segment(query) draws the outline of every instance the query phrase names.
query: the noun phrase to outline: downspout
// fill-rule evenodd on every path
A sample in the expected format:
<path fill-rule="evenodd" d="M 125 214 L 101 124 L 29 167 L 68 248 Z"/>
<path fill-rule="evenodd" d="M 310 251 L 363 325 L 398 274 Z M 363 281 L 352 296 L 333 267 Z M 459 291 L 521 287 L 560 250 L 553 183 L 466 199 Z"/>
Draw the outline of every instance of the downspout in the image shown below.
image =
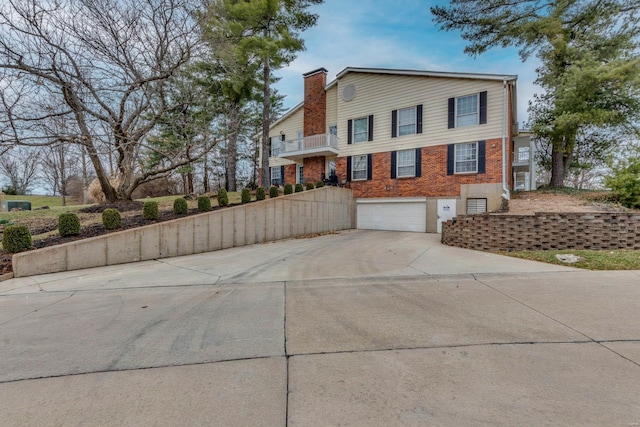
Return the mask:
<path fill-rule="evenodd" d="M 506 145 L 507 141 L 507 123 L 508 119 L 507 102 L 507 82 L 506 78 L 503 82 L 503 118 L 502 141 L 502 188 L 503 192 L 502 196 L 506 201 L 510 200 L 510 192 L 508 187 L 507 174 L 507 170 L 508 162 Z"/>

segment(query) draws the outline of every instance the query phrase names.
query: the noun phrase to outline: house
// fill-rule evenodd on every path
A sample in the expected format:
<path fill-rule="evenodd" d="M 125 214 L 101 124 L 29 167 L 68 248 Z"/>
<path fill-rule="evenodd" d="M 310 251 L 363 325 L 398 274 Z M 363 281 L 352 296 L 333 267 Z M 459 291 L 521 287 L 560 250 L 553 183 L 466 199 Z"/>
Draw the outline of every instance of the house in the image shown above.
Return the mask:
<path fill-rule="evenodd" d="M 352 189 L 357 203 L 357 227 L 364 229 L 439 232 L 441 222 L 461 214 L 499 210 L 514 188 L 528 189 L 528 183 L 535 182 L 532 149 L 527 135 L 519 136 L 516 121 L 516 76 L 349 67 L 340 72 L 332 82 L 326 83 L 327 70 L 321 68 L 304 74 L 304 101 L 289 111 L 270 127 L 272 152 L 269 160 L 271 185 L 316 182 L 336 174 L 338 183 Z"/>

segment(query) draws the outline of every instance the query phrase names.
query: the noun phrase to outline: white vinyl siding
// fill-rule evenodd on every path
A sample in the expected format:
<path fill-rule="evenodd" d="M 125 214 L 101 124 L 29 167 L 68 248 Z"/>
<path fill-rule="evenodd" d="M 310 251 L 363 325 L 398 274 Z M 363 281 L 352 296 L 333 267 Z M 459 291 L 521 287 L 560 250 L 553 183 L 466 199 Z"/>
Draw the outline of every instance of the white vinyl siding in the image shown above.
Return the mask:
<path fill-rule="evenodd" d="M 415 176 L 415 149 L 408 149 L 410 150 L 397 151 L 397 177 L 411 177 Z"/>
<path fill-rule="evenodd" d="M 362 180 L 366 180 L 368 172 L 367 169 L 367 165 L 368 159 L 367 155 L 361 155 L 357 156 L 352 156 L 352 181 Z"/>
<path fill-rule="evenodd" d="M 411 107 L 398 110 L 398 135 L 400 136 L 412 134 L 416 134 L 416 107 Z"/>
<path fill-rule="evenodd" d="M 345 84 L 356 84 L 357 94 L 353 101 L 345 102 L 338 95 L 337 106 L 337 116 L 340 156 L 350 156 L 368 153 L 377 153 L 478 140 L 500 139 L 502 135 L 503 81 L 478 80 L 373 74 L 349 73 L 338 82 L 338 94 Z M 487 118 L 487 125 L 448 129 L 448 115 L 447 102 L 449 98 L 477 94 L 483 91 L 488 91 Z M 405 135 L 400 138 L 391 138 L 392 130 L 391 112 L 397 110 L 399 106 L 416 106 L 423 105 L 422 133 Z M 374 140 L 366 143 L 348 144 L 348 130 L 346 125 L 349 119 L 362 118 L 369 115 L 376 117 L 373 128 Z"/>
<path fill-rule="evenodd" d="M 477 143 L 468 143 L 464 144 L 455 144 L 455 173 L 466 173 L 477 172 L 478 168 L 478 154 Z"/>

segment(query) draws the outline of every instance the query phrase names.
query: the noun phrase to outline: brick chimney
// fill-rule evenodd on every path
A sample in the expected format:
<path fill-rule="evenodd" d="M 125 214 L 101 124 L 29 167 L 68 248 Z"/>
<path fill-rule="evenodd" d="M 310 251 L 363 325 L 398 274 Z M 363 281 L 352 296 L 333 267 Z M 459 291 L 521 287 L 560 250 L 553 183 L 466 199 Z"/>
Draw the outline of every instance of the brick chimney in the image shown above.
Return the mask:
<path fill-rule="evenodd" d="M 323 68 L 318 69 L 304 74 L 304 127 L 303 132 L 305 137 L 308 136 L 327 133 L 326 122 L 326 94 L 325 90 L 327 70 Z"/>

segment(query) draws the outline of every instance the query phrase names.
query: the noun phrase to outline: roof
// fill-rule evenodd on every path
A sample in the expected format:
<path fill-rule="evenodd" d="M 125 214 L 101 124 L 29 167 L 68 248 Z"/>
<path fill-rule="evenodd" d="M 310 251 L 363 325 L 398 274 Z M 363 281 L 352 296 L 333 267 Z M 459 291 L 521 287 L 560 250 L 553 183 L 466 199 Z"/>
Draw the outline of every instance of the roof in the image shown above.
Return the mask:
<path fill-rule="evenodd" d="M 327 85 L 325 89 L 328 89 L 337 83 L 338 80 L 349 73 L 385 74 L 392 75 L 414 76 L 442 78 L 453 78 L 479 80 L 504 81 L 513 81 L 517 80 L 517 75 L 504 75 L 498 74 L 476 73 L 448 72 L 435 71 L 417 70 L 391 69 L 379 68 L 370 68 L 348 67 L 337 74 L 336 79 Z"/>

